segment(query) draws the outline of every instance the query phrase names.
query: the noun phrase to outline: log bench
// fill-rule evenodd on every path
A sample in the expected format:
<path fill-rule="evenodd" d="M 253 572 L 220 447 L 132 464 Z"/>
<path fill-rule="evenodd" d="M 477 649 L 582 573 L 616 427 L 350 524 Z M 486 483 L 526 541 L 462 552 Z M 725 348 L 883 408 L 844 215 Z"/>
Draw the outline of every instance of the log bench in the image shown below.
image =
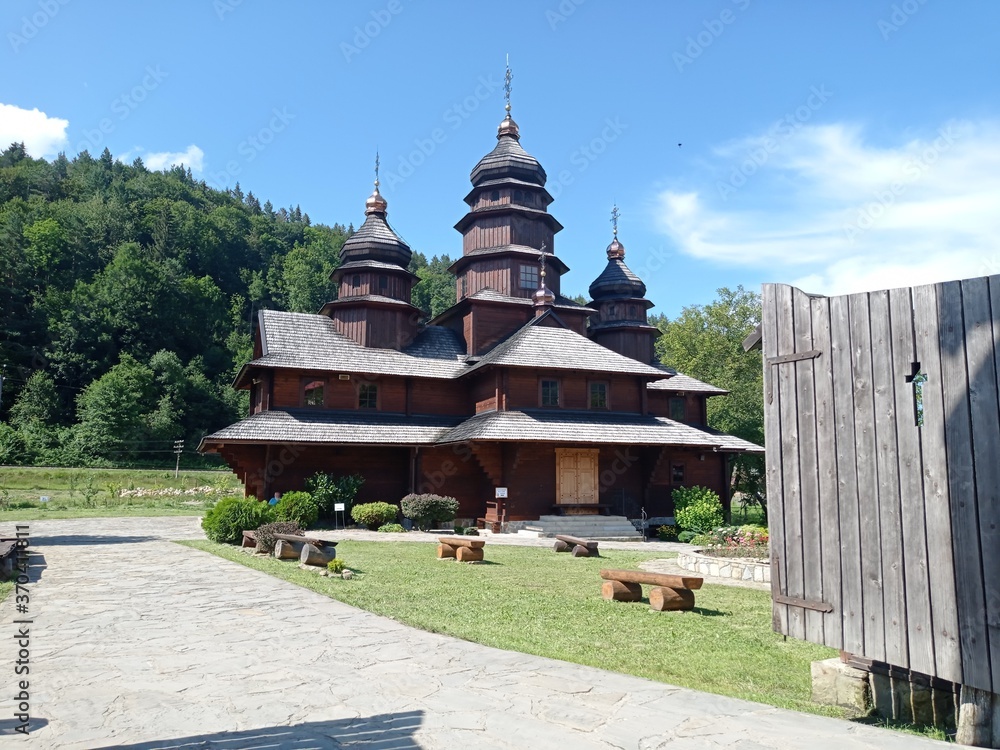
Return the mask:
<path fill-rule="evenodd" d="M 325 547 L 335 547 L 337 542 L 297 535 L 281 534 L 274 534 L 274 539 L 294 543 L 303 543 L 310 544 L 321 549 Z M 256 547 L 256 536 L 254 531 L 243 531 L 242 547 Z"/>
<path fill-rule="evenodd" d="M 554 549 L 557 552 L 572 552 L 573 557 L 580 557 L 599 556 L 598 547 L 598 542 L 568 535 L 556 535 Z"/>
<path fill-rule="evenodd" d="M 483 561 L 485 540 L 457 537 L 439 537 L 439 544 L 437 550 L 437 559 L 455 558 L 459 561 Z"/>
<path fill-rule="evenodd" d="M 694 591 L 702 587 L 704 579 L 700 577 L 692 577 L 628 570 L 600 570 L 600 575 L 604 582 L 602 586 L 603 599 L 629 602 L 642 600 L 642 584 L 650 585 L 649 596 L 650 608 L 655 611 L 676 610 L 693 610 L 695 600 Z"/>
<path fill-rule="evenodd" d="M 0 541 L 0 580 L 13 577 L 16 566 L 18 554 L 18 545 L 16 539 L 2 538 Z"/>

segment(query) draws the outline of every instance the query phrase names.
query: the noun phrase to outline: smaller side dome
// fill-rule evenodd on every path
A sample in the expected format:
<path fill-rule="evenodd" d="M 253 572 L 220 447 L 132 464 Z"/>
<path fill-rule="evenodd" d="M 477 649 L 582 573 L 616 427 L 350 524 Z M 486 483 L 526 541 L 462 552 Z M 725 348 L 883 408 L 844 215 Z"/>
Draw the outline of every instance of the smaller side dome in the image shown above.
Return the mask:
<path fill-rule="evenodd" d="M 383 217 L 387 214 L 387 201 L 380 193 L 378 187 L 378 181 L 376 181 L 374 190 L 371 196 L 366 200 L 365 207 L 365 215 L 379 214 Z"/>
<path fill-rule="evenodd" d="M 618 239 L 616 235 L 607 248 L 607 256 L 609 260 L 623 260 L 625 255 L 625 247 Z"/>

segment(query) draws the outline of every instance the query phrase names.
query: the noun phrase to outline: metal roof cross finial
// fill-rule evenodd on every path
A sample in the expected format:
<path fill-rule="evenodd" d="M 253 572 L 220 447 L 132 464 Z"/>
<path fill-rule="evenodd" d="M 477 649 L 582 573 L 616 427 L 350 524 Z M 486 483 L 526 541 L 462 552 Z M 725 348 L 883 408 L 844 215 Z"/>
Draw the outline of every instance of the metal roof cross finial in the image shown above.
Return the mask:
<path fill-rule="evenodd" d="M 377 150 L 376 154 L 375 165 L 375 178 L 374 185 L 377 191 L 380 183 L 379 178 L 380 160 L 379 153 Z"/>
<path fill-rule="evenodd" d="M 618 225 L 618 220 L 620 216 L 619 209 L 615 203 L 611 215 L 611 221 L 613 228 L 613 236 L 617 239 Z"/>
<path fill-rule="evenodd" d="M 506 55 L 506 71 L 504 79 L 505 108 L 508 117 L 510 116 L 511 106 L 510 102 L 511 92 L 512 72 L 509 63 L 509 54 Z"/>

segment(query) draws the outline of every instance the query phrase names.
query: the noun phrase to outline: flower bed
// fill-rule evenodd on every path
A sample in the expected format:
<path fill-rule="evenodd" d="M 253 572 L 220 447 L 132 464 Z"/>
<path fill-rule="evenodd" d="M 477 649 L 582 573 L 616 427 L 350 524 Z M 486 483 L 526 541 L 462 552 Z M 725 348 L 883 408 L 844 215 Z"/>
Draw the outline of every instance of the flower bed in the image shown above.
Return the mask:
<path fill-rule="evenodd" d="M 748 558 L 732 557 L 719 557 L 711 555 L 715 550 L 698 550 L 678 552 L 677 563 L 681 568 L 707 576 L 727 578 L 764 583 L 770 583 L 770 562 Z"/>

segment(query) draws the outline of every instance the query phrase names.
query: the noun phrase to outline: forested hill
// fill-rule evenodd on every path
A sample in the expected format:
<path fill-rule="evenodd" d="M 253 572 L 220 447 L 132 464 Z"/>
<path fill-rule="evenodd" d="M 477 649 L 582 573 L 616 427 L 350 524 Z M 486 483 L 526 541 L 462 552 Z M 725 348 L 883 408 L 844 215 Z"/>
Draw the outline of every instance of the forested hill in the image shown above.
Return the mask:
<path fill-rule="evenodd" d="M 262 308 L 315 312 L 336 294 L 328 279 L 351 227 L 315 225 L 299 207 L 278 209 L 239 188 L 222 192 L 194 179 L 189 170 L 148 171 L 139 159 L 128 166 L 114 160 L 107 150 L 96 160 L 85 151 L 72 160 L 61 155 L 51 162 L 29 157 L 19 143 L 0 153 L 0 366 L 5 374 L 0 412 L 0 463 L 75 465 L 99 463 L 133 464 L 172 461 L 172 441 L 183 437 L 190 452 L 202 435 L 246 415 L 243 399 L 229 387 L 236 371 L 251 355 L 251 329 L 255 311 Z M 429 313 L 443 310 L 454 298 L 453 282 L 445 273 L 450 259 L 415 255 L 413 270 L 426 280 L 415 290 L 414 301 Z"/>

